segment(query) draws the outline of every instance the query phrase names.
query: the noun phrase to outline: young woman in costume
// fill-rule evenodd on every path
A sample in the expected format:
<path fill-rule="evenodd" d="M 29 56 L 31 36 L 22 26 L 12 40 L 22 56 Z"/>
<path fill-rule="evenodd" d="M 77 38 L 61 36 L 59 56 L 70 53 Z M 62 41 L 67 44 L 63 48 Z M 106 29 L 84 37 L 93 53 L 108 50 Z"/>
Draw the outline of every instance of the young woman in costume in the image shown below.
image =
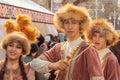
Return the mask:
<path fill-rule="evenodd" d="M 112 23 L 109 22 L 105 19 L 96 19 L 98 20 L 94 20 L 92 24 L 92 27 L 88 35 L 88 40 L 92 42 L 95 47 L 98 51 L 99 57 L 102 65 L 102 69 L 104 74 L 105 80 L 120 80 L 120 67 L 118 61 L 116 57 L 111 51 L 109 48 L 111 45 L 117 44 L 115 43 L 117 42 L 119 37 L 117 33 L 113 28 Z"/>
<path fill-rule="evenodd" d="M 11 20 L 7 20 L 6 23 L 4 25 L 6 29 L 6 33 L 8 34 L 3 38 L 3 40 L 1 41 L 2 42 L 1 45 L 4 50 L 6 51 L 6 57 L 5 60 L 2 61 L 0 61 L 0 80 L 35 80 L 34 70 L 30 67 L 30 63 L 27 64 L 23 62 L 22 57 L 23 55 L 27 55 L 29 53 L 30 50 L 30 43 L 33 43 L 36 42 L 37 38 L 39 36 L 39 31 L 35 28 L 28 26 L 27 24 L 29 24 L 27 23 L 28 22 L 30 21 L 29 17 L 27 15 L 23 15 L 21 14 L 21 15 L 18 15 L 17 19 L 19 22 L 21 22 L 21 26 L 17 26 L 17 30 L 16 27 L 14 26 L 14 23 Z M 24 22 L 24 25 L 22 26 L 22 22 Z M 12 29 L 9 29 L 10 26 Z M 28 19 L 26 19 L 26 16 Z M 26 24 L 27 26 L 24 26 Z M 21 29 L 21 26 L 22 26 L 22 29 Z M 24 27 L 27 27 L 27 28 L 24 28 Z M 20 21 L 21 19 L 22 21 Z M 29 35 L 27 35 L 28 33 Z M 21 17 L 21 16 L 23 16 Z M 24 20 L 26 20 L 24 21 Z M 25 18 L 25 19 L 24 19 Z"/>

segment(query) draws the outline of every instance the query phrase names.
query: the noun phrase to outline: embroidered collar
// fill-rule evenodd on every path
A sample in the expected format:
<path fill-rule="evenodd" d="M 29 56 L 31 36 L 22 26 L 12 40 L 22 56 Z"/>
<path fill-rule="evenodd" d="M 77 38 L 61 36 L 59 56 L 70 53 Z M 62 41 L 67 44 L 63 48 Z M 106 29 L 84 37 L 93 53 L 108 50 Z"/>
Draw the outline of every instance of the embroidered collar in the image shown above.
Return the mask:
<path fill-rule="evenodd" d="M 83 40 L 80 36 L 79 38 L 73 41 L 67 41 L 67 42 L 70 46 L 74 46 L 77 45 L 77 44 L 82 42 Z"/>
<path fill-rule="evenodd" d="M 83 39 L 82 40 L 80 36 L 78 39 L 70 42 L 66 41 L 64 48 L 65 54 L 65 56 L 69 55 L 67 54 L 70 53 L 72 49 L 76 46 L 80 45 L 82 43 Z"/>
<path fill-rule="evenodd" d="M 111 52 L 109 48 L 106 48 L 98 51 L 99 55 L 99 56 L 101 63 L 103 63 L 105 55 Z"/>

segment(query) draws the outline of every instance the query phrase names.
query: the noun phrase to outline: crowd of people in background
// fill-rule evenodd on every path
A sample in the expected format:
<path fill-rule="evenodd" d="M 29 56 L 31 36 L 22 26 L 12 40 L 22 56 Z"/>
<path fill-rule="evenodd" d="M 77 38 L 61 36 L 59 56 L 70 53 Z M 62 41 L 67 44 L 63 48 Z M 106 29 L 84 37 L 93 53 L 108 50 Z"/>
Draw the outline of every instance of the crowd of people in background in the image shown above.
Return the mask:
<path fill-rule="evenodd" d="M 32 35 L 33 39 L 37 39 L 37 41 L 35 40 L 31 42 L 29 38 L 32 38 L 25 34 L 26 30 L 21 29 L 18 31 L 13 31 L 6 35 L 4 39 L 2 40 L 0 45 L 1 45 L 5 52 L 5 59 L 1 60 L 0 63 L 0 80 L 120 80 L 120 35 L 114 30 L 112 26 L 113 26 L 111 22 L 107 21 L 107 19 L 98 19 L 93 21 L 88 13 L 87 9 L 83 7 L 79 7 L 75 6 L 72 4 L 67 4 L 59 9 L 54 16 L 54 20 L 53 21 L 58 30 L 66 34 L 64 43 L 60 41 L 60 36 L 53 36 L 52 34 L 48 34 L 44 36 L 43 36 L 38 30 L 39 35 L 33 36 Z M 37 32 L 37 30 L 32 30 L 36 32 Z M 28 31 L 28 34 L 32 33 Z"/>
<path fill-rule="evenodd" d="M 59 36 L 54 36 L 51 34 L 47 34 L 49 35 L 43 36 L 41 33 L 40 35 L 37 39 L 39 40 L 35 43 L 31 44 L 31 46 L 30 53 L 24 57 L 23 56 L 23 61 L 27 63 L 38 57 L 46 51 L 53 47 L 56 43 L 60 43 L 60 41 Z M 55 75 L 51 72 L 54 72 L 52 71 L 49 73 L 43 74 L 36 71 L 35 74 L 35 80 L 45 80 L 50 78 L 50 74 L 52 76 L 51 74 Z"/>

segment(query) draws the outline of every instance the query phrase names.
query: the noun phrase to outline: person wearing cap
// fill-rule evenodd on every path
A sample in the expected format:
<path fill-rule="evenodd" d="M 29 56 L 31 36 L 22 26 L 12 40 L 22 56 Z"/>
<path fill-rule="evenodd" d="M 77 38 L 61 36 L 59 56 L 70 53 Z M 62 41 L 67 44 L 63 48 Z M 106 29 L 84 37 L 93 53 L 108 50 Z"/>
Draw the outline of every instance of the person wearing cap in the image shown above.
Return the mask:
<path fill-rule="evenodd" d="M 81 38 L 82 35 L 89 30 L 91 23 L 91 19 L 88 12 L 87 12 L 86 8 L 82 7 L 78 7 L 73 5 L 74 4 L 66 4 L 65 6 L 61 7 L 58 11 L 54 16 L 54 23 L 58 30 L 65 32 L 65 33 L 67 36 L 67 41 L 62 43 L 58 43 L 49 50 L 47 51 L 42 55 L 38 58 L 49 61 L 52 63 L 47 67 L 50 69 L 56 70 L 57 77 L 55 78 L 58 80 L 104 80 L 102 71 L 100 61 L 98 55 L 98 54 L 95 48 L 90 45 Z M 37 70 L 39 71 L 39 69 L 35 67 L 37 66 L 41 66 L 37 63 L 39 63 L 39 60 L 37 59 L 32 61 L 32 67 Z"/>
<path fill-rule="evenodd" d="M 120 66 L 120 36 L 118 42 L 114 45 L 110 47 L 110 49 L 114 54 L 117 58 Z"/>
<path fill-rule="evenodd" d="M 28 53 L 29 53 L 30 48 L 30 44 L 28 40 L 23 34 L 24 33 L 18 32 L 12 32 L 14 33 L 7 34 L 2 41 L 2 48 L 5 49 L 6 53 L 6 57 L 5 60 L 1 61 L 0 62 L 0 79 L 3 80 L 35 80 L 34 73 L 33 69 L 30 68 L 30 64 L 24 64 L 22 60 L 22 56 L 27 54 Z"/>
<path fill-rule="evenodd" d="M 35 43 L 33 43 L 29 46 L 31 46 L 30 53 L 26 56 L 23 58 L 23 61 L 27 63 L 31 61 L 35 58 L 36 58 L 37 53 L 38 49 L 38 45 Z"/>
<path fill-rule="evenodd" d="M 5 55 L 6 55 L 4 60 L 0 61 L 0 80 L 35 80 L 35 72 L 31 67 L 29 62 L 28 64 L 23 62 L 22 57 L 29 54 L 30 49 L 30 45 L 31 43 L 35 43 L 37 41 L 37 37 L 38 37 L 40 32 L 36 29 L 32 27 L 27 28 L 27 30 L 24 29 L 16 31 L 16 29 L 9 29 L 9 26 L 12 24 L 11 28 L 12 27 L 15 28 L 17 27 L 13 26 L 14 25 L 16 24 L 10 22 L 12 21 L 10 20 L 6 20 L 5 24 L 4 25 L 6 33 L 6 37 L 5 35 L 4 37 L 1 41 L 0 45 L 5 51 Z M 45 68 L 51 63 L 49 62 L 43 61 L 41 60 L 42 63 L 47 63 L 43 65 L 45 66 L 43 67 L 40 68 Z M 25 21 L 24 24 L 26 24 Z M 21 15 L 23 15 L 22 13 Z M 6 24 L 8 25 L 5 25 Z M 30 35 L 27 35 L 28 34 Z"/>
<path fill-rule="evenodd" d="M 111 46 L 115 44 L 116 44 L 117 40 L 118 42 L 119 37 L 118 33 L 113 29 L 112 23 L 107 21 L 107 19 L 98 19 L 93 21 L 91 30 L 89 32 L 88 36 L 88 40 L 93 43 L 95 47 L 98 51 L 99 57 L 102 65 L 102 69 L 104 74 L 105 80 L 120 80 L 120 69 L 118 61 L 116 57 L 109 48 Z"/>

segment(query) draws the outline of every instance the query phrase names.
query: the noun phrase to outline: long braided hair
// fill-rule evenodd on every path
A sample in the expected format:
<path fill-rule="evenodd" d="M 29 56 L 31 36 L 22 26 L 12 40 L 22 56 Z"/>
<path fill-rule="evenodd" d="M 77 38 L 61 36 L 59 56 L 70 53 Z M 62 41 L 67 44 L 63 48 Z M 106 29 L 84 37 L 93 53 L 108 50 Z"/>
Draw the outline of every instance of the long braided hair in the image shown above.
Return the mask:
<path fill-rule="evenodd" d="M 23 63 L 21 59 L 22 56 L 20 56 L 19 60 L 19 64 L 21 72 L 21 73 L 23 80 L 28 80 L 27 75 L 26 77 L 25 69 Z"/>
<path fill-rule="evenodd" d="M 20 56 L 19 60 L 20 72 L 21 70 L 21 75 L 23 79 L 24 80 L 28 80 L 25 70 L 23 63 L 21 59 L 22 56 Z M 0 80 L 4 80 L 4 75 L 6 70 L 7 60 L 8 60 L 7 57 L 6 57 L 3 65 L 0 71 Z"/>
<path fill-rule="evenodd" d="M 0 71 L 0 79 L 3 80 L 4 78 L 4 76 L 6 68 L 7 61 L 7 57 L 6 57 L 3 65 Z"/>

